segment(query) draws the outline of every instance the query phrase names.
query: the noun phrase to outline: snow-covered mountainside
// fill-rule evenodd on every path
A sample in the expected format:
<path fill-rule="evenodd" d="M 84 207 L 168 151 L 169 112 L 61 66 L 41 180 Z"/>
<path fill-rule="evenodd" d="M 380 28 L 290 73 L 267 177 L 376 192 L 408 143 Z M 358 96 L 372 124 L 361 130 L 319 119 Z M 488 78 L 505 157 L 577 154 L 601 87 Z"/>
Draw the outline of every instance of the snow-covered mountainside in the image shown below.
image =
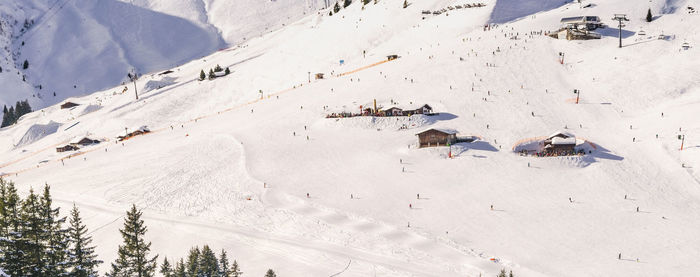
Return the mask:
<path fill-rule="evenodd" d="M 495 276 L 503 267 L 518 276 L 692 276 L 699 271 L 700 241 L 700 92 L 699 13 L 688 13 L 699 1 L 679 0 L 643 2 L 620 0 L 577 1 L 493 0 L 480 7 L 474 1 L 444 0 L 399 1 L 378 0 L 363 7 L 360 0 L 330 16 L 331 8 L 318 11 L 324 1 L 135 1 L 131 3 L 99 0 L 100 5 L 67 1 L 66 10 L 54 16 L 66 24 L 40 27 L 12 63 L 33 52 L 27 77 L 50 73 L 34 71 L 33 64 L 93 66 L 88 60 L 112 65 L 106 75 L 118 84 L 131 66 L 168 68 L 172 73 L 146 75 L 136 82 L 140 97 L 136 101 L 132 84 L 118 85 L 68 99 L 80 105 L 64 109 L 55 104 L 23 116 L 16 125 L 0 129 L 0 175 L 17 183 L 22 194 L 47 182 L 64 214 L 74 202 L 81 210 L 96 242 L 104 273 L 116 257 L 123 214 L 133 204 L 143 211 L 153 252 L 167 257 L 181 257 L 191 246 L 205 244 L 227 250 L 249 276 L 261 276 L 271 267 L 281 276 Z M 598 29 L 601 40 L 557 40 L 544 34 L 559 29 L 561 17 L 599 16 L 609 28 Z M 571 135 L 586 155 L 544 157 L 515 151 L 543 147 L 544 138 L 557 131 Z M 385 111 L 394 106 L 414 109 L 428 103 L 438 116 L 340 118 L 339 113 L 360 113 L 375 103 Z M 418 148 L 418 133 L 431 128 L 457 131 L 459 137 L 477 141 L 440 147 Z M 84 135 L 103 142 L 71 152 L 56 152 L 56 148 Z M 78 35 L 62 38 L 75 49 L 55 50 L 52 46 L 59 28 L 75 29 Z M 22 6 L 25 15 L 14 13 L 15 18 L 40 16 L 52 3 Z M 218 64 L 232 73 L 212 79 L 199 80 L 200 71 L 208 72 Z M 123 141 L 116 138 L 146 125 L 152 132 Z M 627 14 L 619 49 L 615 14 Z M 235 11 L 252 24 L 245 31 L 231 19 Z M 86 86 L 88 79 L 78 83 L 51 77 L 57 86 Z M 105 36 L 105 43 L 82 44 L 84 36 Z M 183 48 L 167 39 L 173 37 L 195 45 Z M 155 32 L 162 25 L 177 26 L 172 33 Z M 84 71 L 97 77 L 103 71 L 96 65 Z M 272 11 L 279 7 L 290 13 L 288 18 Z M 120 21 L 144 20 L 127 28 Z M 647 8 L 655 19 L 646 23 Z"/>
<path fill-rule="evenodd" d="M 127 73 L 147 74 L 179 65 L 185 62 L 211 53 L 219 49 L 242 43 L 251 38 L 277 29 L 321 8 L 322 0 L 239 1 L 205 0 L 107 0 L 89 1 L 55 0 L 48 1 L 30 0 L 25 1 L 1 0 L 0 5 L 0 20 L 2 28 L 0 32 L 4 74 L 0 73 L 4 91 L 0 95 L 0 106 L 13 103 L 18 100 L 30 99 L 33 107 L 40 108 L 57 103 L 64 99 L 111 87 L 128 80 Z M 29 69 L 22 69 L 25 59 L 29 64 Z"/>

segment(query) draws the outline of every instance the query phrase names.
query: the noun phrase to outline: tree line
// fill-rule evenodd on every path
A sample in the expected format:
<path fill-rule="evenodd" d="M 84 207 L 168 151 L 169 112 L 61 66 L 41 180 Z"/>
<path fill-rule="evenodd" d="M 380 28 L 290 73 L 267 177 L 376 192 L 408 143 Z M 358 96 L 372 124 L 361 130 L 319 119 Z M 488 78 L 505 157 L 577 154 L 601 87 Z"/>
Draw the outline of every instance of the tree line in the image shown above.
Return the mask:
<path fill-rule="evenodd" d="M 96 254 L 91 235 L 81 218 L 79 210 L 74 204 L 68 219 L 60 214 L 60 208 L 53 208 L 49 185 L 45 184 L 42 193 L 35 193 L 31 187 L 29 193 L 23 200 L 19 195 L 14 183 L 0 178 L 0 276 L 44 276 L 99 277 L 98 266 L 103 263 Z M 239 277 L 244 275 L 235 259 L 231 263 L 225 250 L 222 249 L 218 257 L 208 245 L 192 248 L 185 259 L 181 258 L 177 261 L 164 258 L 159 268 L 157 262 L 158 255 L 150 256 L 151 243 L 145 239 L 147 230 L 141 211 L 134 204 L 126 213 L 123 227 L 119 229 L 123 242 L 118 248 L 118 257 L 111 263 L 110 270 L 104 275 L 110 277 L 154 277 L 157 270 L 165 277 Z M 270 268 L 264 277 L 276 277 L 276 273 Z"/>
<path fill-rule="evenodd" d="M 0 128 L 3 127 L 15 124 L 22 115 L 32 112 L 32 109 L 27 99 L 23 101 L 17 101 L 15 106 L 10 106 L 9 110 L 5 105 L 3 111 L 3 115 L 2 122 Z"/>

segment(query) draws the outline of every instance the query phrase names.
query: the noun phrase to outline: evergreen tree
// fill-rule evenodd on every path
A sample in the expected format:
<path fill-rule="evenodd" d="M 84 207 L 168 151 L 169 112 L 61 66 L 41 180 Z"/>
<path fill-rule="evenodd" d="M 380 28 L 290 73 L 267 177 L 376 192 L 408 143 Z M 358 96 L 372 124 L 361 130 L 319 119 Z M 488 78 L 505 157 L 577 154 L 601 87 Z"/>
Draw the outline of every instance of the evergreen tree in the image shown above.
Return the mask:
<path fill-rule="evenodd" d="M 514 277 L 514 275 L 512 271 L 512 269 L 509 273 L 509 277 Z"/>
<path fill-rule="evenodd" d="M 208 245 L 204 245 L 199 256 L 198 265 L 199 276 L 218 276 L 219 270 L 218 261 L 215 254 Z"/>
<path fill-rule="evenodd" d="M 173 277 L 187 277 L 185 266 L 183 259 L 180 259 L 180 260 L 176 265 L 173 272 Z"/>
<path fill-rule="evenodd" d="M 226 251 L 222 249 L 219 259 L 219 271 L 218 276 L 223 277 L 231 277 L 232 273 L 231 270 L 227 256 Z"/>
<path fill-rule="evenodd" d="M 502 269 L 498 275 L 496 276 L 499 277 L 507 277 L 505 269 Z"/>
<path fill-rule="evenodd" d="M 330 11 L 329 14 L 329 16 L 332 16 L 333 15 L 333 11 Z"/>
<path fill-rule="evenodd" d="M 408 7 L 408 5 L 407 0 L 404 0 L 403 7 L 404 9 Z"/>
<path fill-rule="evenodd" d="M 211 69 L 210 68 L 209 75 L 209 79 L 212 80 L 216 78 L 216 76 L 213 70 Z"/>
<path fill-rule="evenodd" d="M 23 68 L 24 70 L 28 69 L 29 65 L 28 60 L 27 62 L 26 58 L 23 64 Z"/>
<path fill-rule="evenodd" d="M 370 0 L 362 0 L 363 4 L 364 5 L 365 5 L 369 4 Z"/>
<path fill-rule="evenodd" d="M 19 243 L 19 248 L 24 254 L 24 258 L 21 262 L 24 274 L 28 276 L 40 276 L 45 275 L 46 263 L 45 247 L 43 243 L 48 240 L 48 232 L 45 232 L 44 218 L 42 216 L 42 207 L 39 198 L 31 188 L 30 192 L 26 199 L 23 201 L 21 211 L 21 238 L 16 238 Z"/>
<path fill-rule="evenodd" d="M 267 271 L 264 277 L 276 277 L 276 276 L 275 272 L 271 269 L 267 269 L 269 270 Z"/>
<path fill-rule="evenodd" d="M 7 182 L 0 178 L 0 193 L 2 193 L 2 208 L 0 212 L 2 212 L 3 238 L 0 242 L 1 249 L 3 253 L 0 266 L 4 269 L 7 274 L 11 276 L 24 276 L 24 262 L 25 256 L 22 250 L 22 235 L 21 230 L 22 226 L 20 217 L 21 215 L 21 201 L 13 182 Z"/>
<path fill-rule="evenodd" d="M 200 81 L 204 81 L 202 80 L 206 79 L 206 75 L 204 71 L 202 70 L 201 70 L 199 78 Z"/>
<path fill-rule="evenodd" d="M 648 12 L 646 16 L 646 20 L 647 22 L 651 22 L 653 19 L 652 12 L 651 14 L 651 10 L 649 7 Z"/>
<path fill-rule="evenodd" d="M 185 266 L 186 268 L 186 272 L 188 277 L 197 277 L 199 273 L 199 259 L 200 251 L 196 245 L 195 247 L 191 248 L 188 255 L 187 260 L 187 262 Z"/>
<path fill-rule="evenodd" d="M 230 69 L 227 67 L 224 72 L 226 74 L 224 75 L 229 75 L 230 73 Z"/>
<path fill-rule="evenodd" d="M 169 262 L 168 263 L 167 257 L 165 257 L 160 268 L 160 273 L 165 277 L 173 277 L 174 273 Z"/>
<path fill-rule="evenodd" d="M 69 229 L 64 229 L 62 226 L 66 219 L 65 217 L 60 217 L 59 208 L 52 208 L 52 199 L 50 193 L 50 187 L 45 185 L 43 194 L 40 200 L 40 210 L 43 223 L 44 232 L 43 236 L 46 249 L 46 254 L 45 273 L 49 276 L 62 276 L 67 275 L 67 268 L 69 265 L 67 253 L 69 252 L 68 247 L 70 241 L 68 235 Z"/>
<path fill-rule="evenodd" d="M 13 124 L 16 122 L 15 111 L 14 107 L 12 106 L 10 106 L 9 110 L 8 108 L 7 119 L 7 124 L 4 126 L 8 126 Z"/>
<path fill-rule="evenodd" d="M 97 260 L 97 256 L 94 252 L 95 247 L 91 245 L 92 241 L 92 237 L 87 234 L 88 231 L 86 227 L 82 222 L 78 209 L 74 204 L 71 213 L 69 233 L 71 247 L 69 251 L 69 260 L 72 271 L 70 272 L 70 276 L 75 277 L 94 277 L 98 276 L 97 267 L 103 261 Z"/>
<path fill-rule="evenodd" d="M 231 271 L 230 269 L 231 275 L 229 276 L 234 277 L 238 277 L 242 276 L 242 272 L 241 272 L 236 260 L 234 260 L 231 266 Z"/>
<path fill-rule="evenodd" d="M 10 125 L 9 121 L 10 117 L 10 114 L 8 108 L 7 110 L 7 106 L 4 106 L 3 111 L 3 115 L 2 122 L 0 125 L 0 127 L 4 127 Z"/>
<path fill-rule="evenodd" d="M 347 8 L 352 2 L 352 0 L 344 0 L 343 8 Z"/>
<path fill-rule="evenodd" d="M 153 277 L 155 272 L 157 255 L 149 259 L 148 256 L 150 249 L 151 243 L 145 241 L 145 236 L 147 228 L 141 218 L 142 212 L 138 210 L 134 204 L 127 214 L 124 223 L 124 228 L 119 230 L 124 241 L 119 247 L 117 260 L 111 264 L 112 269 L 107 276 L 116 277 Z"/>
<path fill-rule="evenodd" d="M 223 70 L 220 65 L 217 64 L 214 69 L 214 72 L 219 72 L 223 71 Z"/>
<path fill-rule="evenodd" d="M 340 11 L 340 6 L 338 2 L 336 2 L 335 6 L 334 4 L 333 10 L 332 12 L 336 14 Z"/>

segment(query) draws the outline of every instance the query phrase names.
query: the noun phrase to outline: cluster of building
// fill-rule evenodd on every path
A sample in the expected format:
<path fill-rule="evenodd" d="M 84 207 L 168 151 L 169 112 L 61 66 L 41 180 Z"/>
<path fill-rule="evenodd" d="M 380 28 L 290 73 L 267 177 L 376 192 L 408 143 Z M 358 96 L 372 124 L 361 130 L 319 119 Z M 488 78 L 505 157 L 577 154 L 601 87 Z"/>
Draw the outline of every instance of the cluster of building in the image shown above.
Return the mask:
<path fill-rule="evenodd" d="M 377 107 L 376 100 L 374 100 L 373 107 L 366 107 L 360 106 L 360 113 L 343 112 L 337 113 L 332 113 L 326 116 L 326 118 L 342 118 L 362 116 L 390 117 L 393 116 L 408 116 L 421 114 L 426 115 L 435 115 L 431 106 L 427 104 L 425 104 L 417 108 L 410 108 L 406 109 L 397 107 L 396 106 L 385 109 Z"/>
<path fill-rule="evenodd" d="M 118 140 L 121 141 L 127 140 L 133 137 L 150 133 L 150 131 L 147 126 L 142 126 L 138 128 L 134 131 L 130 132 L 129 131 L 126 135 L 117 137 Z"/>
<path fill-rule="evenodd" d="M 429 14 L 438 15 L 447 12 L 450 10 L 455 10 L 471 8 L 485 7 L 487 5 L 483 3 L 476 3 L 474 4 L 467 4 L 451 6 L 437 10 L 431 12 L 430 10 L 423 10 L 421 13 L 425 15 L 431 15 Z"/>
<path fill-rule="evenodd" d="M 92 139 L 88 137 L 78 137 L 63 146 L 55 148 L 57 152 L 62 152 L 75 151 L 80 149 L 80 147 L 83 147 L 91 145 L 100 143 L 100 141 L 98 140 Z"/>
<path fill-rule="evenodd" d="M 598 16 L 578 16 L 576 17 L 572 17 L 562 18 L 560 22 L 562 26 L 556 31 L 550 32 L 548 36 L 559 39 L 576 40 L 601 39 L 601 35 L 592 31 L 601 28 L 605 28 L 606 26 L 600 19 Z"/>

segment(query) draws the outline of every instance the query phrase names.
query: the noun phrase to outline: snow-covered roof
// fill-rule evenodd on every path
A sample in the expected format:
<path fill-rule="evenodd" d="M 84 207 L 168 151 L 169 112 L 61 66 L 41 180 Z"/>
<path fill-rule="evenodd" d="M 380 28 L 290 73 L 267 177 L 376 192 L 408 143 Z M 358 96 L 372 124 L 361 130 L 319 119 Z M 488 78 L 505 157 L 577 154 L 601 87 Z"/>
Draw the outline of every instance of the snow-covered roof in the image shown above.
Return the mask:
<path fill-rule="evenodd" d="M 553 139 L 552 137 L 552 145 L 567 145 L 576 144 L 576 138 L 574 137 L 562 138 L 558 137 L 554 137 Z"/>
<path fill-rule="evenodd" d="M 556 136 L 561 135 L 562 135 L 566 137 L 575 137 L 574 135 L 568 132 L 562 131 L 558 131 L 547 137 L 550 139 Z"/>
<path fill-rule="evenodd" d="M 69 144 L 74 144 L 78 143 L 82 140 L 86 138 L 90 139 L 88 137 L 82 136 L 78 136 L 80 137 L 76 137 L 71 140 L 70 140 Z"/>
<path fill-rule="evenodd" d="M 452 135 L 455 134 L 459 133 L 457 130 L 448 128 L 429 128 L 431 129 L 427 129 L 416 134 L 416 135 L 424 133 L 431 130 L 435 130 L 441 132 Z"/>

